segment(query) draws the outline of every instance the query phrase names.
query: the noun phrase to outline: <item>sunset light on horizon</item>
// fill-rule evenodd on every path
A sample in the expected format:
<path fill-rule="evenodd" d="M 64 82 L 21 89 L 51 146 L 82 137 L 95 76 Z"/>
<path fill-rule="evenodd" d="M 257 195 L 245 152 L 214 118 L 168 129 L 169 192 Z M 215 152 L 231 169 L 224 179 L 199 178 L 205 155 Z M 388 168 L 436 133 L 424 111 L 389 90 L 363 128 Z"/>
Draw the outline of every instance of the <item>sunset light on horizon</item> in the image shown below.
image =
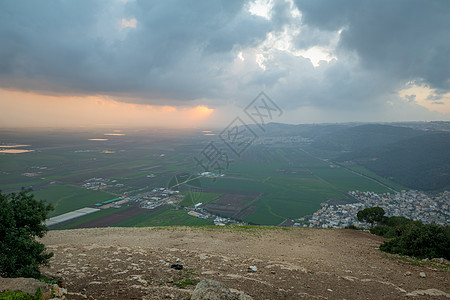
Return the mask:
<path fill-rule="evenodd" d="M 203 105 L 179 107 L 164 105 L 135 104 L 117 101 L 105 96 L 75 96 L 47 95 L 18 91 L 0 90 L 0 98 L 10 100 L 0 102 L 0 111 L 9 111 L 0 122 L 1 127 L 28 127 L 33 126 L 44 127 L 109 127 L 113 126 L 124 127 L 141 127 L 162 126 L 174 128 L 185 127 L 190 128 L 201 126 L 215 110 Z M 117 132 L 106 135 L 124 135 Z"/>

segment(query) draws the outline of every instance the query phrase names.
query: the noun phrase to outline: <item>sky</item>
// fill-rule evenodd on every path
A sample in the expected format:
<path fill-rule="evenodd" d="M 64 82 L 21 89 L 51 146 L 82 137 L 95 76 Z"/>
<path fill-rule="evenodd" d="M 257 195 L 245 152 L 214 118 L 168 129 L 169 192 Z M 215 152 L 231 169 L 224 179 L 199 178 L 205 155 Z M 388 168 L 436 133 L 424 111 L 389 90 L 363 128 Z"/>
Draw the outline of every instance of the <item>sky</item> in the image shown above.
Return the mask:
<path fill-rule="evenodd" d="M 308 123 L 419 121 L 450 120 L 450 1 L 444 0 L 280 0 L 276 1 L 184 0 L 147 1 L 131 0 L 56 0 L 52 1 L 18 0 L 2 0 L 0 7 L 0 127 L 123 127 L 148 126 L 204 128 L 225 126 L 238 116 L 246 123 L 252 123 L 244 109 L 263 91 L 281 111 L 270 121 L 295 124 Z"/>

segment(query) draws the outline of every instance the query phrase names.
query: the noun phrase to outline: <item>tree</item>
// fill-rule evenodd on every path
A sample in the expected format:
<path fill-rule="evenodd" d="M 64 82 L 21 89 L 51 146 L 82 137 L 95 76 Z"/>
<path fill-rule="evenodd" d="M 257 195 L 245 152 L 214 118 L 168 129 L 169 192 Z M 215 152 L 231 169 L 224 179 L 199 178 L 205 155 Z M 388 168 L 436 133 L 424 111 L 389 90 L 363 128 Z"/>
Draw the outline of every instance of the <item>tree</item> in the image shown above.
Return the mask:
<path fill-rule="evenodd" d="M 381 207 L 374 207 L 370 208 L 367 208 L 363 210 L 358 212 L 357 215 L 358 220 L 361 222 L 365 221 L 366 222 L 371 223 L 371 227 L 373 227 L 374 223 L 377 222 L 381 222 L 383 219 L 385 212 Z"/>
<path fill-rule="evenodd" d="M 5 277 L 28 277 L 39 278 L 40 275 L 39 266 L 43 264 L 47 264 L 53 253 L 46 253 L 44 245 L 34 239 L 37 237 L 42 238 L 48 230 L 44 222 L 47 218 L 48 213 L 54 208 L 49 204 L 42 200 L 36 200 L 30 189 L 23 189 L 18 193 L 2 194 L 0 190 L 0 276 Z"/>
<path fill-rule="evenodd" d="M 450 226 L 443 226 L 435 224 L 423 224 L 419 222 L 412 222 L 405 225 L 402 235 L 394 238 L 389 241 L 385 242 L 380 246 L 380 250 L 391 253 L 395 253 L 403 255 L 413 256 L 419 258 L 428 258 L 443 257 L 450 260 Z"/>

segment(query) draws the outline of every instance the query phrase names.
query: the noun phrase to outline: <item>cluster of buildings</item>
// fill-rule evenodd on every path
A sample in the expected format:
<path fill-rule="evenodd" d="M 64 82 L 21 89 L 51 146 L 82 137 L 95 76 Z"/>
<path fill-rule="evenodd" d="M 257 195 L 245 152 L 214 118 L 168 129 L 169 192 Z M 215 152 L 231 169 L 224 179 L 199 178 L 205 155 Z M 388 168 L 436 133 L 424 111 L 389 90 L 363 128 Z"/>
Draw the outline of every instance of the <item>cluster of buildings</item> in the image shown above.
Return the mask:
<path fill-rule="evenodd" d="M 215 225 L 219 226 L 232 225 L 246 225 L 246 223 L 240 222 L 234 219 L 230 218 L 217 216 L 209 212 L 203 208 L 201 207 L 202 203 L 197 203 L 193 208 L 191 207 L 187 207 L 184 209 L 189 210 L 188 214 L 195 217 L 206 219 L 213 219 L 214 226 Z"/>
<path fill-rule="evenodd" d="M 110 179 L 98 177 L 95 177 L 85 180 L 81 186 L 84 188 L 94 190 L 101 190 L 111 186 L 111 185 L 116 184 L 117 181 L 116 180 L 112 180 L 112 182 Z"/>
<path fill-rule="evenodd" d="M 307 144 L 311 143 L 311 139 L 299 136 L 260 136 L 262 137 L 257 137 L 253 143 L 251 144 L 258 145 L 270 145 L 289 144 Z"/>
<path fill-rule="evenodd" d="M 357 216 L 358 211 L 368 208 L 377 206 L 382 208 L 386 211 L 386 216 L 401 216 L 426 223 L 435 223 L 443 225 L 450 224 L 450 192 L 446 191 L 435 197 L 431 197 L 420 191 L 410 190 L 412 191 L 402 191 L 399 193 L 387 193 L 379 194 L 371 192 L 350 191 L 349 194 L 357 201 L 354 203 L 334 205 L 327 203 L 321 203 L 321 209 L 314 213 L 304 226 L 326 228 L 343 228 L 353 225 L 359 227 L 367 225 L 358 221 Z"/>
<path fill-rule="evenodd" d="M 140 207 L 148 209 L 153 209 L 160 206 L 165 205 L 173 205 L 177 204 L 182 201 L 184 195 L 179 195 L 179 191 L 169 189 L 165 188 L 156 188 L 151 191 L 139 194 L 133 197 L 133 200 L 138 203 Z"/>
<path fill-rule="evenodd" d="M 203 177 L 211 178 L 224 177 L 225 175 L 226 174 L 221 174 L 210 172 L 202 172 L 197 174 Z"/>
<path fill-rule="evenodd" d="M 229 218 L 216 216 L 213 222 L 215 223 L 213 224 L 217 226 L 234 225 L 247 225 L 247 223 L 237 221 L 233 219 Z"/>

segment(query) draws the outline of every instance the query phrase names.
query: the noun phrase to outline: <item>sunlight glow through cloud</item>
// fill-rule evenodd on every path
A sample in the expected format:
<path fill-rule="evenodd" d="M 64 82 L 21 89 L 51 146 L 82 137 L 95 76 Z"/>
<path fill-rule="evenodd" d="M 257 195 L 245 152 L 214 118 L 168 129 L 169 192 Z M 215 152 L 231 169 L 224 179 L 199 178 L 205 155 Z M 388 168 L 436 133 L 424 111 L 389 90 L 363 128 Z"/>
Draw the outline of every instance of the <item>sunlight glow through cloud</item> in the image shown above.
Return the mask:
<path fill-rule="evenodd" d="M 441 94 L 439 95 L 436 90 L 422 85 L 417 85 L 413 83 L 409 83 L 407 87 L 399 91 L 398 95 L 407 102 L 412 102 L 424 107 L 430 111 L 434 111 L 440 113 L 450 113 L 450 93 Z"/>
<path fill-rule="evenodd" d="M 272 1 L 268 0 L 257 0 L 249 4 L 249 9 L 248 9 L 251 14 L 259 16 L 269 20 L 271 19 L 271 10 L 273 5 Z"/>
<path fill-rule="evenodd" d="M 121 29 L 128 28 L 136 28 L 137 24 L 137 20 L 135 18 L 127 19 L 123 18 L 122 20 L 121 18 L 120 25 Z"/>
<path fill-rule="evenodd" d="M 163 106 L 156 106 L 120 102 L 106 96 L 52 96 L 18 91 L 0 90 L 0 99 L 9 99 L 9 101 L 0 101 L 0 111 L 9 111 L 0 121 L 0 127 L 9 127 L 12 123 L 16 127 L 40 126 L 53 127 L 90 126 L 99 126 L 104 123 L 124 127 L 149 126 L 184 127 L 199 126 L 210 117 L 214 110 L 204 105 L 177 107 L 167 105 Z M 122 135 L 122 133 L 111 133 L 110 135 Z"/>

